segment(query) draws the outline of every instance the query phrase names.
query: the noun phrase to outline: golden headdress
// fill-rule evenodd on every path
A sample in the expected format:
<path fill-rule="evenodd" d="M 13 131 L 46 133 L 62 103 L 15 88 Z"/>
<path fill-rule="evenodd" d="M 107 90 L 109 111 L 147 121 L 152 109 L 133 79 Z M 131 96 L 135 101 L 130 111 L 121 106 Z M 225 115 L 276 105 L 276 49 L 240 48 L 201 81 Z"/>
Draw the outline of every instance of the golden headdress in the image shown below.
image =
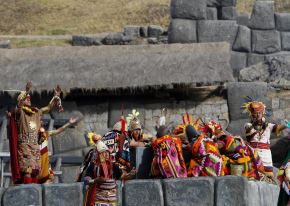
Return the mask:
<path fill-rule="evenodd" d="M 131 131 L 136 130 L 134 129 L 138 129 L 142 130 L 141 124 L 139 119 L 138 118 L 138 117 L 140 113 L 135 109 L 133 109 L 132 112 L 132 114 L 130 114 L 126 117 L 126 121 L 129 125 L 129 128 L 127 128 Z"/>
<path fill-rule="evenodd" d="M 244 109 L 243 111 L 248 113 L 250 115 L 254 112 L 262 112 L 264 115 L 266 111 L 266 105 L 262 102 L 255 101 L 251 101 L 251 102 L 244 103 L 242 107 Z"/>

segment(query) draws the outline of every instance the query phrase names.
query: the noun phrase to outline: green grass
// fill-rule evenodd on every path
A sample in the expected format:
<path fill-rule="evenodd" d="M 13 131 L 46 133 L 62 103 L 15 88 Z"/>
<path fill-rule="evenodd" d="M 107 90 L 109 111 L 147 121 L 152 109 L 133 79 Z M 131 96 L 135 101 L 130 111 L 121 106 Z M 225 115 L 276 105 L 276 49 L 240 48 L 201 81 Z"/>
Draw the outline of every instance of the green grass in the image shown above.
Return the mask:
<path fill-rule="evenodd" d="M 11 44 L 11 48 L 18 48 L 35 47 L 52 46 L 70 46 L 71 44 L 70 40 L 60 39 L 44 39 L 38 40 L 20 39 L 12 39 L 14 38 L 10 39 Z"/>
<path fill-rule="evenodd" d="M 123 30 L 124 26 L 129 25 L 145 25 L 156 24 L 167 28 L 170 21 L 170 0 L 0 0 L 0 35 L 53 35 L 76 34 L 92 34 L 104 32 L 118 32 Z M 237 9 L 239 13 L 246 13 L 250 14 L 253 6 L 254 0 L 238 0 Z M 275 0 L 276 10 L 280 12 L 290 11 L 290 0 Z"/>
<path fill-rule="evenodd" d="M 121 31 L 125 25 L 135 24 L 142 25 L 157 24 L 167 28 L 169 23 L 169 8 L 170 0 L 84 0 L 0 0 L 0 34 L 14 34 L 18 35 L 22 34 L 45 35 L 70 34 L 88 34 L 113 31 Z"/>

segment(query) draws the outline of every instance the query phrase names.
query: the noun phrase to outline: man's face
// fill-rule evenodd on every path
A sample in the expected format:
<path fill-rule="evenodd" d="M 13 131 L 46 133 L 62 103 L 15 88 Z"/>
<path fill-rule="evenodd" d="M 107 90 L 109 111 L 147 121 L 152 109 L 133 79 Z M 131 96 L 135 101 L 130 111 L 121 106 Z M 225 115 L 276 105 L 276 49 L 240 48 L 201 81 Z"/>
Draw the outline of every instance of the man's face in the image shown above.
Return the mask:
<path fill-rule="evenodd" d="M 31 101 L 30 96 L 26 96 L 26 98 L 25 98 L 23 103 L 25 104 L 23 105 L 31 106 Z"/>
<path fill-rule="evenodd" d="M 251 116 L 253 121 L 256 122 L 261 122 L 263 117 L 263 112 L 256 111 L 252 113 Z"/>

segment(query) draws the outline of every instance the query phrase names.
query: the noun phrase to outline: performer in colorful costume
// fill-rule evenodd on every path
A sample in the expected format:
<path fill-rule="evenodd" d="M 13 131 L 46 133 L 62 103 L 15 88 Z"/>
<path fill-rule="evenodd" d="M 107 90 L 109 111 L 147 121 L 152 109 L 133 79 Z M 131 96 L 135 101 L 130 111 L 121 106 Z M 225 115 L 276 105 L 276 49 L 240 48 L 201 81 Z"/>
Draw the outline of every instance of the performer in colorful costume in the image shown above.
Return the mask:
<path fill-rule="evenodd" d="M 286 206 L 290 205 L 290 151 L 289 149 L 285 160 L 279 170 L 278 175 L 278 180 L 279 178 L 281 188 L 280 191 L 278 202 L 278 206 Z"/>
<path fill-rule="evenodd" d="M 126 116 L 126 121 L 129 126 L 128 129 L 128 134 L 130 141 L 130 147 L 148 147 L 151 145 L 152 135 L 144 133 L 143 132 L 141 125 L 141 124 L 138 118 L 139 114 L 134 108 L 132 111 L 132 114 L 129 114 L 127 118 Z"/>
<path fill-rule="evenodd" d="M 214 135 L 220 152 L 223 158 L 223 165 L 224 175 L 241 175 L 250 179 L 255 179 L 260 180 L 261 173 L 264 173 L 264 168 L 262 163 L 259 157 L 252 147 L 251 149 L 249 144 L 242 139 L 242 138 L 237 136 L 233 136 L 227 132 L 222 129 L 221 125 L 211 121 L 211 125 L 215 125 L 215 133 Z"/>
<path fill-rule="evenodd" d="M 57 129 L 56 130 L 46 131 L 44 127 L 42 126 L 39 131 L 39 135 L 42 143 L 40 146 L 41 162 L 41 170 L 40 174 L 38 178 L 38 182 L 41 183 L 50 183 L 52 182 L 54 178 L 54 174 L 52 168 L 51 170 L 50 164 L 48 150 L 48 138 L 59 134 L 65 130 L 65 129 L 74 124 L 77 123 L 78 119 L 79 118 L 71 118 L 68 123 Z"/>
<path fill-rule="evenodd" d="M 95 133 L 91 132 L 87 134 L 91 144 L 95 147 L 89 151 L 86 155 L 83 163 L 81 168 L 81 172 L 78 178 L 78 181 L 84 181 L 86 189 L 84 200 L 84 206 L 111 206 L 116 205 L 117 198 L 116 193 L 116 183 L 114 178 L 113 180 L 113 171 L 112 156 L 111 156 L 108 148 L 102 140 L 101 136 Z"/>
<path fill-rule="evenodd" d="M 114 177 L 117 179 L 132 179 L 135 174 L 136 174 L 136 170 L 132 167 L 131 163 L 130 152 L 130 139 L 128 135 L 126 122 L 123 116 L 121 116 L 120 121 L 119 121 L 114 125 L 112 130 L 107 133 L 102 137 L 102 141 L 106 144 L 110 152 L 110 154 L 112 158 L 114 169 Z"/>
<path fill-rule="evenodd" d="M 55 95 L 51 101 L 50 101 L 49 105 L 40 109 L 31 106 L 30 96 L 29 93 L 32 87 L 32 83 L 28 82 L 26 86 L 26 91 L 22 91 L 17 99 L 18 103 L 18 106 L 16 110 L 8 113 L 9 121 L 8 132 L 10 151 L 11 161 L 12 175 L 12 179 L 15 184 L 23 183 L 25 184 L 34 183 L 38 183 L 38 177 L 41 171 L 41 165 L 40 150 L 39 145 L 42 143 L 39 137 L 38 133 L 41 126 L 40 120 L 42 113 L 46 113 L 50 111 L 54 105 L 58 104 L 62 109 L 59 96 L 61 91 L 59 87 L 55 90 Z"/>
<path fill-rule="evenodd" d="M 206 176 L 223 176 L 223 160 L 218 148 L 218 144 L 214 140 L 214 136 L 216 128 L 216 125 L 209 124 L 203 123 L 199 128 L 195 128 L 191 125 L 187 125 L 186 129 L 186 133 L 189 141 L 189 148 L 191 152 L 192 156 L 190 162 L 187 173 L 189 177 Z"/>
<path fill-rule="evenodd" d="M 181 142 L 178 138 L 174 138 L 169 135 L 169 130 L 165 126 L 161 126 L 158 130 L 157 134 L 157 138 L 152 143 L 152 148 L 154 152 L 154 156 L 152 161 L 150 175 L 155 178 L 170 178 L 187 177 L 186 171 L 186 167 L 182 152 L 182 146 Z"/>
<path fill-rule="evenodd" d="M 288 122 L 284 125 L 269 123 L 265 120 L 266 106 L 261 102 L 256 101 L 246 102 L 243 106 L 244 111 L 248 112 L 251 118 L 251 122 L 245 124 L 246 139 L 255 150 L 258 154 L 261 159 L 265 169 L 265 174 L 270 177 L 273 177 L 273 168 L 272 157 L 270 147 L 270 136 L 273 131 L 278 136 L 282 130 L 290 126 Z"/>

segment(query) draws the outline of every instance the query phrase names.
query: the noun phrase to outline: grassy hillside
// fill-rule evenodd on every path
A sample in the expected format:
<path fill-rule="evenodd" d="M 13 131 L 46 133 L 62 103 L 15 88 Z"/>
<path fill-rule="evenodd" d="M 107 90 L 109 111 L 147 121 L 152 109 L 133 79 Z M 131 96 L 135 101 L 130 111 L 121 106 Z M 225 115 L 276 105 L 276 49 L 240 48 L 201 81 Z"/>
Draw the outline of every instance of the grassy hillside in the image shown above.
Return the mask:
<path fill-rule="evenodd" d="M 142 25 L 157 24 L 167 28 L 169 21 L 169 10 L 170 0 L 0 0 L 0 34 L 29 34 L 42 35 L 75 34 L 84 34 L 114 31 L 122 31 L 123 26 L 133 24 Z M 238 0 L 238 4 L 237 8 L 240 13 L 250 13 L 252 5 L 254 0 Z M 286 10 L 290 11 L 290 0 L 276 0 L 276 5 L 279 10 Z"/>
<path fill-rule="evenodd" d="M 121 31 L 124 26 L 130 24 L 146 25 L 149 24 L 157 24 L 165 26 L 169 24 L 169 0 L 0 0 L 0 34 L 69 34 L 94 33 L 112 31 Z"/>

